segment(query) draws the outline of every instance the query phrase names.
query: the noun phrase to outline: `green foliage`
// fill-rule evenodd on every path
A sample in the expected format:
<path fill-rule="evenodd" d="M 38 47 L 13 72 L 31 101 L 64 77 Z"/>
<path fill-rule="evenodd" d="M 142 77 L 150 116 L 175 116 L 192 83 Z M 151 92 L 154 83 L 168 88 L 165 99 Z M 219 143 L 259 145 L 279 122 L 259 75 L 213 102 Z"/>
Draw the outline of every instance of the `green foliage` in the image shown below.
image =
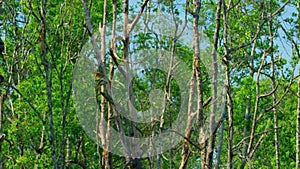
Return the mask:
<path fill-rule="evenodd" d="M 69 1 L 65 0 L 53 1 L 45 1 L 45 34 L 43 34 L 43 24 L 41 20 L 42 0 L 32 1 L 18 1 L 8 0 L 1 2 L 0 29 L 6 52 L 0 56 L 0 74 L 8 80 L 0 86 L 1 95 L 5 102 L 1 103 L 2 113 L 0 135 L 5 134 L 5 139 L 1 140 L 0 163 L 5 168 L 53 168 L 53 155 L 55 155 L 60 168 L 78 168 L 82 165 L 87 168 L 99 168 L 104 166 L 103 149 L 90 138 L 78 120 L 78 115 L 84 115 L 92 121 L 96 121 L 92 113 L 90 116 L 75 111 L 75 106 L 84 107 L 76 104 L 79 100 L 73 100 L 72 85 L 73 79 L 84 89 L 91 88 L 93 84 L 81 83 L 72 78 L 75 64 L 78 60 L 80 52 L 89 37 L 83 4 L 80 0 Z M 278 120 L 279 154 L 282 168 L 294 168 L 295 164 L 296 145 L 297 89 L 296 79 L 290 80 L 295 74 L 294 68 L 298 66 L 299 57 L 294 44 L 291 51 L 284 52 L 279 41 L 283 39 L 284 43 L 299 42 L 299 11 L 292 11 L 290 16 L 286 16 L 284 8 L 270 18 L 285 1 L 244 1 L 232 0 L 230 5 L 226 0 L 226 7 L 233 5 L 228 11 L 228 22 L 226 26 L 223 19 L 223 8 L 221 14 L 217 54 L 220 63 L 225 53 L 225 35 L 229 52 L 229 62 L 220 66 L 228 66 L 230 96 L 232 100 L 234 128 L 233 143 L 234 147 L 233 168 L 239 168 L 243 162 L 243 148 L 248 144 L 255 112 L 260 119 L 256 122 L 253 144 L 257 144 L 260 136 L 264 135 L 263 141 L 246 164 L 246 168 L 273 168 L 276 164 L 274 144 L 274 114 L 272 110 L 264 112 L 273 105 L 273 95 L 278 100 L 283 97 L 276 110 Z M 153 107 L 158 109 L 165 106 L 165 120 L 161 128 L 160 117 L 147 124 L 139 123 L 134 127 L 138 128 L 141 137 L 153 136 L 170 128 L 178 117 L 181 99 L 179 84 L 174 78 L 170 77 L 170 84 L 166 85 L 167 73 L 157 69 L 153 69 L 141 64 L 141 71 L 132 79 L 131 86 L 134 92 L 134 104 L 138 111 L 147 111 Z M 194 58 L 194 48 L 184 43 L 184 39 L 175 39 L 166 33 L 172 33 L 169 23 L 173 18 L 164 18 L 160 32 L 139 29 L 143 26 L 138 23 L 135 30 L 130 36 L 129 55 L 144 58 L 135 54 L 142 50 L 149 51 L 150 57 L 160 50 L 170 51 L 192 70 Z M 215 40 L 214 34 L 216 25 L 215 14 L 217 7 L 216 1 L 203 0 L 201 4 L 199 25 L 201 36 L 201 42 L 200 61 L 201 74 L 203 81 L 202 88 L 204 101 L 211 96 L 212 81 L 210 71 L 211 45 Z M 185 9 L 186 1 L 160 0 L 151 2 L 144 10 L 151 16 L 158 11 L 173 15 L 178 25 L 183 24 L 185 12 L 187 12 L 187 29 L 191 29 L 193 18 L 191 14 L 194 7 L 192 3 Z M 181 160 L 183 144 L 181 143 L 161 155 L 141 160 L 144 168 L 156 168 L 159 162 L 161 168 L 179 168 Z M 201 154 L 204 150 L 199 150 L 199 125 L 194 125 L 191 130 L 189 159 L 186 168 L 201 168 Z M 103 21 L 103 1 L 87 1 L 95 33 Z M 224 130 L 222 150 L 214 149 L 213 163 L 216 155 L 220 151 L 221 155 L 220 168 L 225 168 L 228 155 L 228 114 L 223 119 Z M 112 168 L 124 168 L 128 160 L 123 157 L 111 154 Z M 117 61 L 124 67 L 124 41 L 117 39 L 117 54 L 121 59 Z M 136 1 L 130 5 L 130 17 L 135 17 L 143 1 Z M 107 24 L 111 27 L 112 17 L 112 0 L 108 0 Z M 123 2 L 117 0 L 117 19 L 122 21 Z M 210 114 L 210 103 L 204 110 L 204 119 L 207 124 Z M 121 117 L 122 125 L 134 126 L 125 117 Z M 106 66 L 108 71 L 110 55 L 106 50 Z M 102 87 L 102 77 L 96 77 L 97 85 Z M 164 91 L 170 90 L 163 106 Z M 220 139 L 220 128 L 217 132 L 215 146 Z M 249 105 L 249 122 L 245 117 L 245 112 Z M 119 130 L 115 120 L 111 119 L 113 128 Z M 124 26 L 118 22 L 118 34 Z M 296 5 L 297 1 L 290 1 L 289 6 Z M 126 135 L 131 136 L 131 130 L 125 130 Z M 274 88 L 274 83 L 277 88 L 275 92 L 270 94 Z M 224 78 L 223 71 L 217 76 Z M 290 90 L 284 94 L 292 81 Z M 283 25 L 288 25 L 283 33 Z M 274 34 L 270 39 L 270 30 Z M 224 34 L 225 25 L 228 33 Z M 52 143 L 51 134 L 55 135 Z M 51 70 L 52 78 L 48 75 Z M 142 16 L 143 22 L 147 18 Z M 270 46 L 272 38 L 274 43 Z"/>

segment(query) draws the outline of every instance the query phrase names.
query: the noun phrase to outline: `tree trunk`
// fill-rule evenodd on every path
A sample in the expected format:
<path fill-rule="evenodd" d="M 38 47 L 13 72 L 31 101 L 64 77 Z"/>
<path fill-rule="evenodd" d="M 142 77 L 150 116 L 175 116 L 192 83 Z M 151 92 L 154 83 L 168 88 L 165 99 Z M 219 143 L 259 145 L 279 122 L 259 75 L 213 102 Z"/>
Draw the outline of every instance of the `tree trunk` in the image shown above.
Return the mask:
<path fill-rule="evenodd" d="M 277 109 L 275 106 L 273 109 L 274 127 L 274 135 L 275 153 L 276 165 L 276 169 L 280 169 L 280 165 L 279 150 L 280 150 L 279 145 L 278 127 L 278 122 Z M 271 51 L 271 69 L 272 71 L 271 76 L 272 86 L 272 90 L 276 90 L 276 84 L 275 67 L 275 63 L 273 51 Z M 269 29 L 270 37 L 273 37 L 272 28 L 272 21 L 269 21 Z M 277 101 L 276 93 L 274 92 L 272 95 L 273 106 L 274 105 L 275 105 Z M 272 38 L 270 39 L 271 43 L 270 47 L 273 48 L 273 42 Z"/>
<path fill-rule="evenodd" d="M 216 16 L 215 21 L 216 19 L 216 25 L 214 35 L 214 39 L 212 51 L 212 65 L 213 69 L 212 84 L 212 100 L 210 116 L 209 125 L 209 130 L 210 128 L 209 135 L 209 142 L 207 150 L 206 161 L 205 160 L 206 165 L 205 168 L 212 168 L 213 166 L 213 157 L 215 145 L 215 131 L 217 126 L 216 125 L 215 118 L 217 107 L 217 87 L 218 69 L 217 52 L 218 46 L 220 27 L 220 17 L 222 9 L 222 0 L 218 0 L 218 3 L 216 12 Z"/>
<path fill-rule="evenodd" d="M 298 79 L 298 100 L 297 115 L 297 119 L 296 136 L 296 169 L 300 169 L 300 155 L 299 157 L 300 153 L 300 77 Z M 300 26 L 300 0 L 297 5 L 298 5 L 298 26 Z M 298 38 L 300 41 L 300 31 L 298 31 Z M 300 75 L 300 65 L 298 68 L 298 74 Z M 298 62 L 299 66 L 300 64 L 300 56 L 298 56 L 299 61 Z"/>
<path fill-rule="evenodd" d="M 56 148 L 55 137 L 55 129 L 54 122 L 53 109 L 52 102 L 53 104 L 52 93 L 52 77 L 53 71 L 52 73 L 53 67 L 52 62 L 48 60 L 47 55 L 48 51 L 46 43 L 46 1 L 42 0 L 40 5 L 41 9 L 40 16 L 41 14 L 41 29 L 40 40 L 42 63 L 44 67 L 45 74 L 44 79 L 45 77 L 46 86 L 47 102 L 49 119 L 50 131 L 49 140 L 52 154 L 53 166 L 56 169 L 58 169 L 58 164 L 56 152 L 57 146 Z"/>
<path fill-rule="evenodd" d="M 215 169 L 219 169 L 221 161 L 222 148 L 223 144 L 224 127 L 224 122 L 223 122 L 228 113 L 227 110 L 227 98 L 226 94 L 227 90 L 225 89 L 224 88 L 223 93 L 224 95 L 222 99 L 223 101 L 222 100 L 223 107 L 221 118 L 221 123 L 222 123 L 220 127 L 220 132 L 218 140 L 217 154 L 216 155 Z"/>
<path fill-rule="evenodd" d="M 2 169 L 4 166 L 4 160 L 2 152 L 2 144 L 4 140 L 5 136 L 3 133 L 2 120 L 4 109 L 3 104 L 4 106 L 3 102 L 4 104 L 4 94 L 1 94 L 0 99 L 0 168 Z"/>
<path fill-rule="evenodd" d="M 200 64 L 200 54 L 199 29 L 198 25 L 199 21 L 199 14 L 201 6 L 201 1 L 197 0 L 194 0 L 193 3 L 194 7 L 193 16 L 193 43 L 194 53 L 193 64 L 193 68 L 190 86 L 189 100 L 187 116 L 188 116 L 187 121 L 187 123 L 185 131 L 185 136 L 182 153 L 181 158 L 180 167 L 178 168 L 183 169 L 185 169 L 187 165 L 189 154 L 189 140 L 191 136 L 192 120 L 193 122 L 194 116 L 192 112 L 195 88 L 195 83 L 197 78 L 198 85 L 198 114 L 202 114 L 203 105 L 202 101 L 203 99 L 201 90 L 201 82 L 200 77 L 201 79 Z M 189 9 L 188 2 L 186 8 L 187 9 Z M 200 103 L 199 101 L 200 99 L 201 101 Z M 201 121 L 203 120 L 202 118 Z"/>

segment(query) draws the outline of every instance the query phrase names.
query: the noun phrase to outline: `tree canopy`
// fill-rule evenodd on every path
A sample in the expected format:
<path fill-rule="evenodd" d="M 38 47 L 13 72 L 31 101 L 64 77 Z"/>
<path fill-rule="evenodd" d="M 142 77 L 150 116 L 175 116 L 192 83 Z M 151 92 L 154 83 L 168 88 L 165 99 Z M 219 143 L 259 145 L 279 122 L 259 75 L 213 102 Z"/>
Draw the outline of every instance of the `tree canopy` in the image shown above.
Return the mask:
<path fill-rule="evenodd" d="M 215 0 L 152 0 L 138 0 L 134 1 L 106 0 L 101 1 L 83 0 L 60 0 L 56 1 L 36 0 L 0 0 L 0 162 L 0 168 L 53 168 L 57 169 L 88 168 L 118 169 L 187 168 L 230 168 L 300 168 L 300 69 L 299 65 L 300 51 L 300 1 L 296 0 L 265 1 Z"/>

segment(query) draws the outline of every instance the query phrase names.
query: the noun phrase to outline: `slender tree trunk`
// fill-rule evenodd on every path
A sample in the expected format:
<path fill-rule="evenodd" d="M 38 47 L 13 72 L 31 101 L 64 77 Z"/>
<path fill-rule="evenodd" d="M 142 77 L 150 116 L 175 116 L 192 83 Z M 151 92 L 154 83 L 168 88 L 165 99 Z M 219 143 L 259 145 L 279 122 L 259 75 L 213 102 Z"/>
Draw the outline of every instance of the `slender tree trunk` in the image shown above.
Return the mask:
<path fill-rule="evenodd" d="M 298 79 L 298 100 L 297 115 L 297 119 L 296 136 L 296 169 L 300 169 L 300 155 L 299 157 L 300 153 L 300 77 Z M 297 5 L 298 5 L 298 26 L 300 26 L 300 0 Z M 298 31 L 298 38 L 300 41 L 300 31 Z M 298 68 L 298 73 L 300 76 L 300 66 Z M 298 65 L 300 65 L 300 60 L 300 56 L 298 56 L 299 58 Z"/>
<path fill-rule="evenodd" d="M 199 0 L 193 0 L 193 8 L 194 10 L 192 14 L 193 14 L 193 47 L 194 51 L 193 64 L 193 68 L 194 66 L 193 72 L 192 79 L 196 79 L 196 83 L 197 103 L 197 117 L 199 129 L 199 135 L 198 140 L 200 145 L 201 151 L 201 165 L 203 169 L 206 168 L 206 148 L 207 144 L 206 139 L 206 135 L 204 127 L 204 123 L 203 104 L 203 89 L 202 78 L 200 62 L 200 48 L 199 19 L 199 14 L 201 7 L 201 1 Z M 186 167 L 185 160 L 186 158 L 188 158 L 183 156 L 182 159 L 181 163 L 182 167 Z M 188 143 L 183 152 L 188 153 L 187 149 Z M 188 4 L 187 3 L 187 8 L 189 8 Z M 185 140 L 185 143 L 187 143 L 187 140 Z M 192 88 L 194 86 L 191 86 L 191 90 Z"/>
<path fill-rule="evenodd" d="M 224 44 L 224 48 L 225 54 L 223 60 L 225 64 L 225 84 L 224 82 L 227 104 L 228 122 L 227 141 L 227 168 L 230 169 L 234 166 L 232 166 L 233 156 L 233 143 L 234 127 L 233 108 L 231 94 L 230 75 L 230 58 L 230 54 L 228 46 L 228 16 L 229 12 L 227 9 L 227 6 L 225 0 L 222 0 L 223 10 L 223 23 L 224 27 L 223 34 Z M 229 3 L 229 7 L 228 8 L 231 8 L 231 3 Z"/>
<path fill-rule="evenodd" d="M 215 169 L 219 169 L 221 161 L 221 156 L 223 143 L 224 127 L 224 122 L 223 122 L 228 113 L 227 110 L 227 98 L 226 91 L 227 93 L 226 87 L 223 91 L 224 96 L 223 96 L 222 100 L 223 98 L 222 104 L 223 102 L 223 108 L 221 117 L 221 121 L 222 123 L 220 127 L 220 132 L 218 140 L 217 154 L 216 155 Z"/>
<path fill-rule="evenodd" d="M 106 169 L 110 169 L 111 167 L 111 160 L 109 151 L 110 139 L 110 133 L 108 133 L 108 129 L 110 128 L 110 124 L 108 121 L 107 124 L 108 124 L 105 130 L 105 126 L 104 124 L 107 111 L 106 110 L 106 102 L 105 97 L 101 94 L 101 107 L 100 105 L 101 112 L 100 123 L 101 129 L 100 133 L 102 134 L 101 139 L 101 141 L 103 149 L 103 156 L 104 168 Z M 106 26 L 107 6 L 107 0 L 103 0 L 103 20 L 101 26 L 99 26 L 99 28 L 101 39 L 100 58 L 98 58 L 99 61 L 102 66 L 103 64 L 103 68 L 102 70 L 100 65 L 101 73 L 105 75 L 106 75 L 106 67 L 104 66 L 106 62 L 105 56 L 106 44 Z M 102 93 L 107 93 L 106 90 L 105 85 L 102 85 L 100 89 Z M 109 106 L 109 110 L 111 113 L 111 110 Z"/>
<path fill-rule="evenodd" d="M 123 15 L 123 46 L 124 44 L 123 51 L 123 56 L 125 61 L 126 59 L 125 66 L 125 72 L 130 72 L 128 71 L 130 70 L 129 63 L 129 55 L 128 57 L 129 49 L 129 42 L 130 44 L 129 37 L 129 0 L 124 0 L 123 5 L 123 10 L 124 8 Z M 135 126 L 135 121 L 137 120 L 134 113 L 132 105 L 134 101 L 132 88 L 130 84 L 130 74 L 126 73 L 125 77 L 126 79 L 125 85 L 127 89 L 128 95 L 128 99 L 127 97 L 128 103 L 128 110 L 132 119 L 132 123 L 130 126 L 128 121 L 127 123 L 127 127 L 128 133 L 131 137 L 135 137 L 138 138 L 138 134 L 134 126 Z M 127 163 L 130 164 L 130 169 L 139 169 L 141 168 L 140 164 L 141 165 L 140 161 L 136 159 L 132 159 L 132 158 L 133 157 L 130 156 L 126 157 Z M 131 149 L 129 151 L 130 155 L 132 151 L 135 151 Z"/>
<path fill-rule="evenodd" d="M 276 107 L 273 108 L 274 120 L 274 135 L 275 149 L 276 165 L 276 169 L 280 169 L 280 162 L 279 149 L 280 151 L 279 144 L 278 127 L 278 120 L 277 111 Z M 274 92 L 272 95 L 273 100 L 273 104 L 276 104 L 277 98 L 276 100 L 276 95 Z M 272 88 L 274 89 L 276 87 L 275 80 L 274 78 L 272 81 Z"/>
<path fill-rule="evenodd" d="M 298 79 L 298 100 L 297 115 L 297 121 L 296 136 L 296 169 L 299 169 L 300 167 L 300 161 L 299 157 L 300 151 L 300 96 L 299 98 L 300 94 L 300 76 Z M 300 73 L 300 66 L 298 69 L 298 73 Z M 300 59 L 298 63 L 300 64 Z"/>
<path fill-rule="evenodd" d="M 123 21 L 124 26 L 123 27 L 123 46 L 124 44 L 123 51 L 123 56 L 125 61 L 124 66 L 125 64 L 125 72 L 129 72 L 130 68 L 129 61 L 129 52 L 130 40 L 129 38 L 130 34 L 134 28 L 142 14 L 149 1 L 150 0 L 144 0 L 142 4 L 141 8 L 139 12 L 130 24 L 129 21 L 129 0 L 124 0 L 123 3 L 123 9 L 124 7 L 123 13 L 123 17 L 124 17 Z M 132 118 L 134 118 L 130 120 L 132 121 L 131 126 L 127 126 L 131 129 L 129 131 L 132 137 L 138 138 L 139 136 L 138 132 L 136 128 L 137 124 L 135 121 L 137 121 L 137 120 L 133 105 L 134 101 L 134 94 L 132 86 L 129 84 L 131 84 L 130 80 L 131 78 L 129 73 L 127 73 L 126 76 L 126 86 L 128 94 L 128 106 L 131 119 Z M 127 158 L 127 164 L 129 161 L 130 164 L 130 168 L 134 169 L 138 169 L 143 168 L 141 161 L 141 159 L 137 158 L 133 159 L 130 157 Z M 139 150 L 135 148 L 135 150 L 129 150 L 132 151 L 137 151 Z M 136 143 L 138 146 L 138 141 Z M 133 162 L 131 164 L 130 161 L 131 161 Z"/>
<path fill-rule="evenodd" d="M 4 160 L 2 152 L 2 144 L 4 140 L 5 136 L 3 133 L 2 120 L 4 109 L 3 107 L 4 103 L 3 105 L 4 101 L 4 94 L 1 94 L 0 99 L 0 168 L 2 169 L 4 166 Z"/>
<path fill-rule="evenodd" d="M 193 16 L 194 16 L 193 23 L 193 45 L 194 51 L 193 68 L 190 86 L 189 99 L 188 110 L 187 114 L 188 118 L 187 119 L 187 123 L 185 131 L 185 136 L 182 153 L 181 158 L 180 167 L 178 168 L 182 169 L 186 168 L 190 152 L 189 149 L 189 140 L 191 136 L 191 132 L 192 124 L 194 118 L 196 114 L 193 113 L 193 109 L 194 105 L 193 106 L 194 101 L 196 85 L 196 76 L 198 72 L 200 78 L 200 68 L 199 64 L 200 60 L 200 56 L 199 29 L 198 25 L 199 21 L 199 14 L 201 6 L 201 1 L 197 0 L 194 0 L 193 3 L 194 7 Z M 189 9 L 189 3 L 186 4 L 186 9 Z M 197 98 L 202 100 L 202 95 L 201 94 L 201 98 Z M 199 72 L 196 71 L 198 70 Z"/>
<path fill-rule="evenodd" d="M 204 128 L 205 121 L 204 117 L 203 104 L 203 83 L 201 70 L 200 63 L 200 55 L 199 38 L 198 25 L 198 19 L 194 18 L 193 27 L 193 34 L 194 58 L 194 64 L 196 68 L 196 72 L 197 92 L 197 100 L 198 98 L 197 105 L 197 116 L 199 128 L 199 136 L 198 140 L 200 145 L 201 151 L 201 168 L 205 169 L 207 165 L 206 163 L 207 145 L 206 136 L 206 132 Z"/>
<path fill-rule="evenodd" d="M 194 68 L 193 71 L 193 72 L 190 85 L 189 101 L 188 110 L 187 125 L 185 131 L 185 138 L 183 146 L 182 156 L 181 157 L 181 161 L 179 169 L 184 169 L 186 168 L 189 155 L 189 140 L 186 139 L 189 139 L 191 136 L 191 129 L 192 123 L 194 116 L 191 111 L 193 106 L 193 102 L 195 89 L 195 77 L 196 73 Z"/>
<path fill-rule="evenodd" d="M 234 123 L 233 114 L 233 108 L 231 95 L 230 86 L 230 69 L 228 64 L 226 67 L 226 81 L 225 85 L 227 89 L 227 98 L 228 118 L 228 149 L 227 164 L 227 168 L 230 169 L 234 166 L 232 166 L 233 154 L 233 149 L 232 151 L 233 144 L 232 146 L 234 131 L 234 126 L 233 121 Z"/>
<path fill-rule="evenodd" d="M 210 116 L 209 127 L 210 131 L 209 132 L 209 142 L 207 150 L 206 164 L 205 168 L 212 168 L 213 166 L 213 158 L 215 143 L 215 131 L 217 126 L 216 125 L 215 118 L 217 107 L 217 80 L 218 74 L 217 55 L 218 43 L 219 39 L 220 23 L 220 18 L 222 7 L 222 0 L 218 0 L 218 4 L 216 14 L 216 25 L 214 35 L 214 39 L 212 53 L 212 65 L 213 69 L 212 84 L 212 100 Z"/>
<path fill-rule="evenodd" d="M 278 127 L 278 122 L 277 109 L 275 106 L 273 109 L 274 127 L 274 137 L 275 151 L 276 165 L 276 169 L 280 169 L 280 164 L 279 153 L 280 147 L 279 149 L 279 144 Z M 276 90 L 276 85 L 275 68 L 275 63 L 273 51 L 272 50 L 270 54 L 271 56 L 271 69 L 272 71 L 271 76 L 272 86 L 272 90 Z M 269 29 L 270 37 L 274 37 L 273 36 L 272 29 L 272 21 L 269 21 Z M 276 95 L 275 91 L 272 95 L 273 106 L 274 105 L 275 105 L 277 101 Z M 270 38 L 270 47 L 273 48 L 273 42 L 272 38 Z"/>

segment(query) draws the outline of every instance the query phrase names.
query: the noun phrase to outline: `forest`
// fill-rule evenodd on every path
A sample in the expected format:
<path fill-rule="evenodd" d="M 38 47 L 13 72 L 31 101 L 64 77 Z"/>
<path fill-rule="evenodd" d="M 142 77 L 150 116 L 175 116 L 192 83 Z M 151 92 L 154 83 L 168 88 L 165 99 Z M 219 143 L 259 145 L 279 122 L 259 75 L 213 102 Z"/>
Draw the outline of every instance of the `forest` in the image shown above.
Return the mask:
<path fill-rule="evenodd" d="M 300 0 L 101 0 L 0 0 L 0 169 L 81 169 L 189 169 L 276 168 L 300 168 Z"/>

